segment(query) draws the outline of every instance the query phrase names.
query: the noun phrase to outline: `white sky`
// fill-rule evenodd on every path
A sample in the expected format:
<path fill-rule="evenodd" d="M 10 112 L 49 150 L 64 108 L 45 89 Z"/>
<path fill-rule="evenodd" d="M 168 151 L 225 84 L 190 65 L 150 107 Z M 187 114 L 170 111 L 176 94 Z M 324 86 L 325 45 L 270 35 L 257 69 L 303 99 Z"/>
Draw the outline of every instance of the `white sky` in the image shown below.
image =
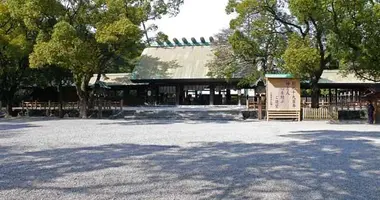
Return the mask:
<path fill-rule="evenodd" d="M 172 18 L 166 17 L 163 18 L 154 22 L 158 27 L 158 31 L 162 31 L 169 36 L 169 39 L 176 38 L 181 41 L 181 37 L 186 37 L 189 41 L 191 37 L 195 37 L 198 41 L 200 37 L 205 37 L 206 41 L 211 36 L 213 36 L 217 33 L 224 28 L 229 28 L 229 23 L 232 18 L 232 16 L 227 15 L 225 11 L 226 5 L 227 7 L 228 0 L 185 0 L 185 2 L 182 6 L 180 12 L 177 16 Z M 150 33 L 150 37 L 154 36 L 154 33 Z"/>

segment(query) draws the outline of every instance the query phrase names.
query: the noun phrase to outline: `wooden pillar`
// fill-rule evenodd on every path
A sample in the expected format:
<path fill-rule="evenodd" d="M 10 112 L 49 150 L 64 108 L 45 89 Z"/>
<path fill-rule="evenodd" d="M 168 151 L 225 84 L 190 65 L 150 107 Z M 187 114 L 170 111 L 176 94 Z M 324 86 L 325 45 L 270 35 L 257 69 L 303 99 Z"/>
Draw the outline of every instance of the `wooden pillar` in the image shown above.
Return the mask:
<path fill-rule="evenodd" d="M 230 105 L 231 101 L 231 90 L 229 89 L 227 89 L 226 94 L 226 99 L 227 105 Z"/>
<path fill-rule="evenodd" d="M 241 89 L 238 89 L 238 105 L 241 106 Z"/>
<path fill-rule="evenodd" d="M 258 119 L 261 120 L 262 120 L 262 109 L 261 96 L 258 96 Z"/>
<path fill-rule="evenodd" d="M 49 99 L 48 104 L 48 111 L 50 117 L 51 114 L 51 101 Z"/>
<path fill-rule="evenodd" d="M 155 105 L 159 105 L 160 103 L 160 97 L 159 86 L 156 86 L 155 89 Z"/>
<path fill-rule="evenodd" d="M 352 101 L 353 109 L 356 110 L 356 102 L 357 104 L 356 97 L 356 91 L 352 90 Z"/>
<path fill-rule="evenodd" d="M 338 106 L 338 90 L 339 89 L 335 88 L 335 105 Z"/>
<path fill-rule="evenodd" d="M 26 116 L 29 116 L 29 112 L 30 114 L 29 109 L 29 105 L 26 105 Z"/>
<path fill-rule="evenodd" d="M 330 106 L 332 102 L 332 91 L 330 87 L 329 89 L 329 102 Z"/>
<path fill-rule="evenodd" d="M 49 115 L 47 107 L 47 103 L 44 102 L 44 106 L 45 114 L 48 118 Z"/>
<path fill-rule="evenodd" d="M 21 111 L 23 114 L 24 110 L 24 101 L 22 101 L 21 103 L 21 107 L 22 109 Z M 0 112 L 2 109 L 2 103 L 0 100 Z"/>
<path fill-rule="evenodd" d="M 123 95 L 122 99 L 124 101 L 122 101 L 124 105 L 124 102 L 127 102 L 127 99 L 129 95 L 129 89 L 123 89 Z"/>
<path fill-rule="evenodd" d="M 210 100 L 209 105 L 214 105 L 214 100 L 215 90 L 215 86 L 214 85 L 210 85 L 210 89 L 209 102 Z"/>
<path fill-rule="evenodd" d="M 102 116 L 103 104 L 103 99 L 101 98 L 99 98 L 98 109 L 98 118 L 100 118 L 101 120 Z"/>
<path fill-rule="evenodd" d="M 179 84 L 177 84 L 176 87 L 176 105 L 180 105 L 181 88 Z"/>

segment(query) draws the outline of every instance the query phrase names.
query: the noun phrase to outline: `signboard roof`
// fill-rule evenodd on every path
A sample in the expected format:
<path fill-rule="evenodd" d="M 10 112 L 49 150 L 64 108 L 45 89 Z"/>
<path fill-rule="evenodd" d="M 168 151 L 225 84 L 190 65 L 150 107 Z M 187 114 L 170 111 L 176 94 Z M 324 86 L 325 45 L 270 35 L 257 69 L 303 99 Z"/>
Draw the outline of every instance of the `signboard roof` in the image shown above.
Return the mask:
<path fill-rule="evenodd" d="M 295 77 L 291 74 L 266 74 L 265 77 L 268 78 L 293 78 Z"/>

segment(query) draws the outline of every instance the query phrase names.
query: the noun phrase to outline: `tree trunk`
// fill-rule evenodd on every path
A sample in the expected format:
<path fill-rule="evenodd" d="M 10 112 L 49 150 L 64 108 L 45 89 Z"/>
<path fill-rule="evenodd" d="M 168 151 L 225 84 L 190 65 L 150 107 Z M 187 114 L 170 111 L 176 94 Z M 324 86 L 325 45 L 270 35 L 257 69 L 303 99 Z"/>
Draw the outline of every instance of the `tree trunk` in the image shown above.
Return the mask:
<path fill-rule="evenodd" d="M 12 116 L 13 112 L 13 102 L 16 89 L 14 87 L 9 91 L 5 92 L 6 106 L 6 115 L 8 116 Z"/>
<path fill-rule="evenodd" d="M 86 119 L 87 117 L 87 97 L 85 96 L 81 97 L 79 97 L 80 101 L 79 104 L 80 102 L 79 109 L 79 117 L 83 119 Z"/>
<path fill-rule="evenodd" d="M 6 105 L 6 113 L 7 111 L 6 115 L 8 116 L 12 116 L 13 112 L 13 106 L 11 101 L 8 101 Z"/>
<path fill-rule="evenodd" d="M 63 112 L 63 99 L 62 88 L 62 84 L 60 83 L 58 87 L 59 99 L 59 118 L 63 118 L 64 117 Z"/>
<path fill-rule="evenodd" d="M 320 93 L 320 89 L 318 85 L 318 80 L 320 79 L 313 79 L 311 83 L 311 107 L 314 108 L 319 108 L 319 101 Z"/>
<path fill-rule="evenodd" d="M 79 117 L 84 119 L 87 118 L 88 104 L 88 86 L 89 78 L 84 78 L 76 84 L 77 94 L 79 98 Z"/>

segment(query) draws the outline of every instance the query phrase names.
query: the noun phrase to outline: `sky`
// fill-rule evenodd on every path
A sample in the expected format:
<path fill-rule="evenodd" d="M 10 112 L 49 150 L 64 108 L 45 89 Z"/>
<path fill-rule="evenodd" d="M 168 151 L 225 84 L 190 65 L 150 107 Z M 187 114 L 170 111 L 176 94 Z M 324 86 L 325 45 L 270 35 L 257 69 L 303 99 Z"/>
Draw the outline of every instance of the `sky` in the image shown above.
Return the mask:
<path fill-rule="evenodd" d="M 217 34 L 220 30 L 225 28 L 229 28 L 229 23 L 233 16 L 226 15 L 225 8 L 227 6 L 228 0 L 185 0 L 185 2 L 182 6 L 179 14 L 175 17 L 169 18 L 170 17 L 165 17 L 160 20 L 153 21 L 158 27 L 158 31 L 161 31 L 168 35 L 169 39 L 178 38 L 180 41 L 182 37 L 186 37 L 189 41 L 191 37 L 195 37 L 198 41 L 200 37 L 205 37 L 207 41 L 209 37 Z M 150 37 L 154 36 L 154 33 L 150 33 Z"/>

